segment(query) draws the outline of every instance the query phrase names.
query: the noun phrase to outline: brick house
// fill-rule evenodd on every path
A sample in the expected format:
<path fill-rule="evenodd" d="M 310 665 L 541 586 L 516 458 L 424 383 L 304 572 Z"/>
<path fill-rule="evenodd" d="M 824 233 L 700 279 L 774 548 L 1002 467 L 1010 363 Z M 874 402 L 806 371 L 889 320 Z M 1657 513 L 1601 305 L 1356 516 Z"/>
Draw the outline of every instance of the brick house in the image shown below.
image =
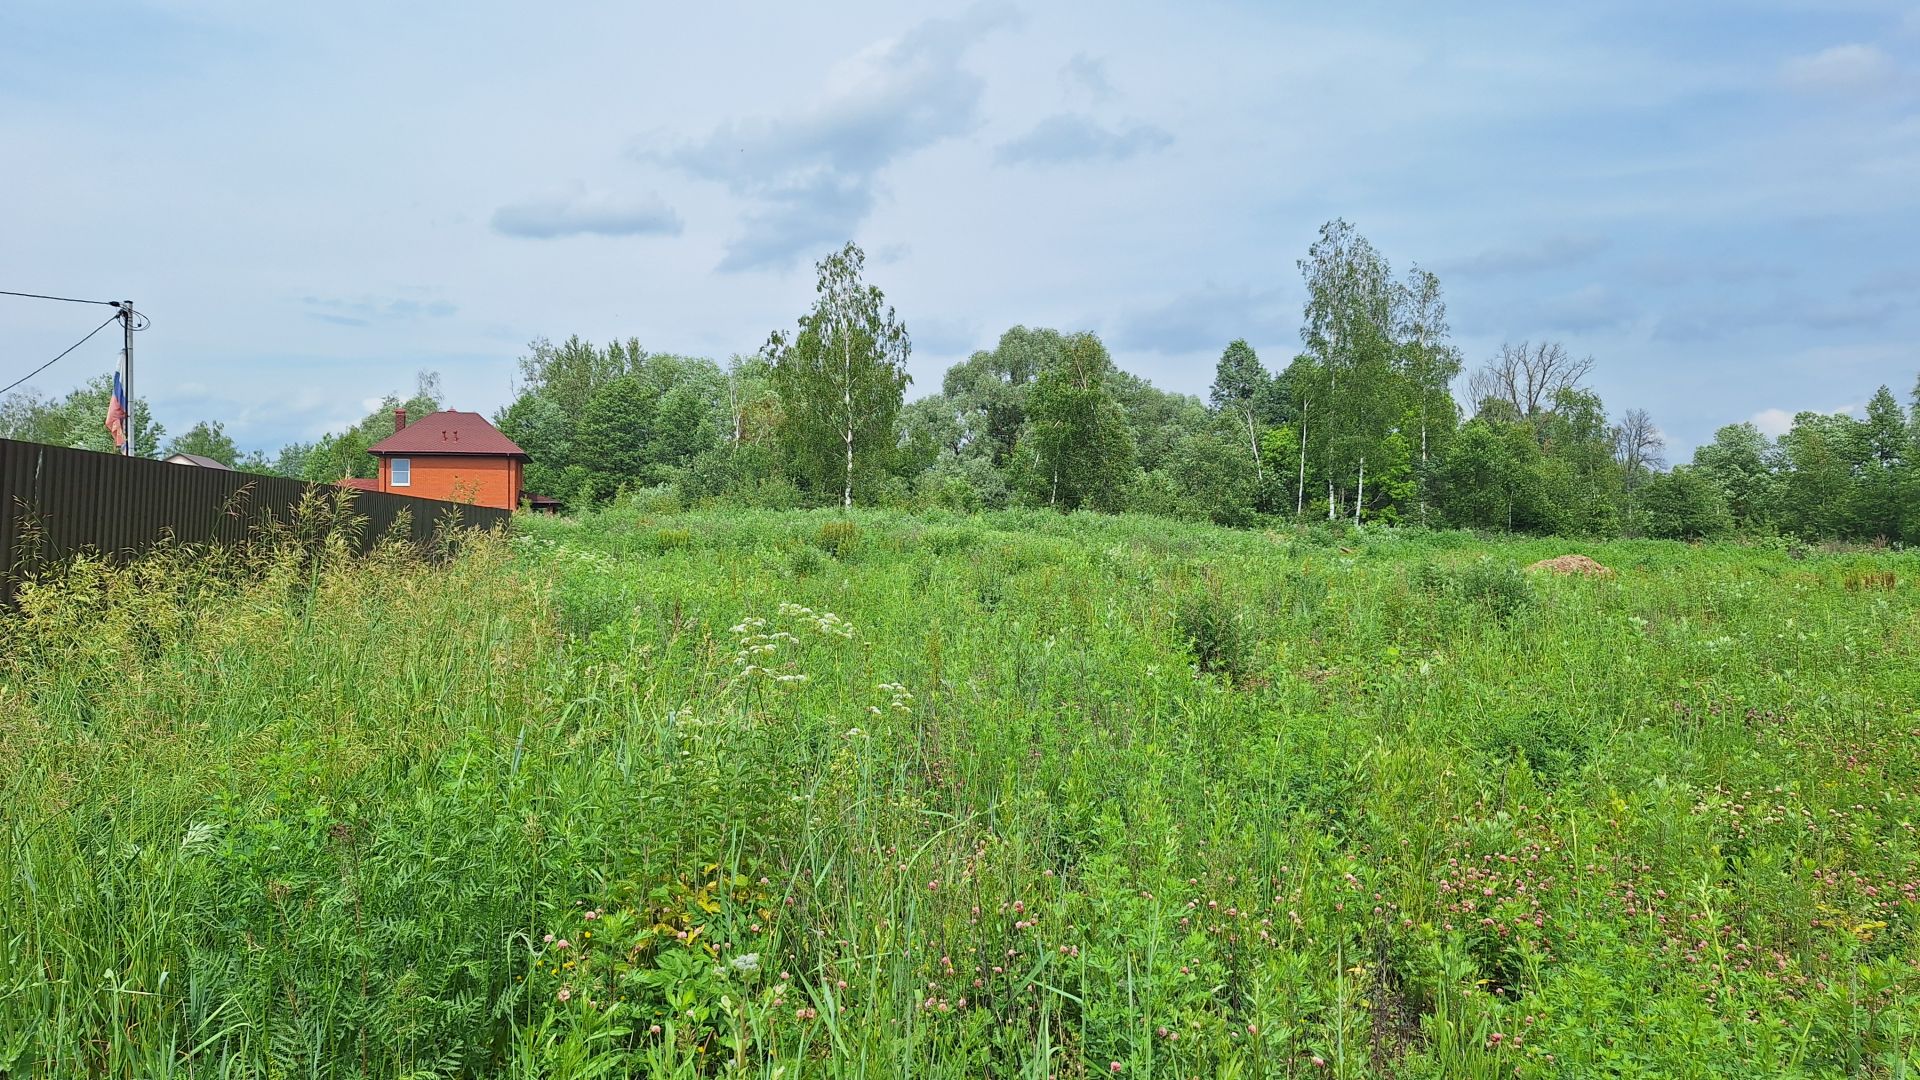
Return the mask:
<path fill-rule="evenodd" d="M 378 460 L 378 473 L 368 490 L 513 510 L 521 502 L 523 467 L 529 456 L 478 413 L 449 410 L 437 411 L 409 424 L 404 408 L 395 410 L 396 433 L 367 448 Z"/>

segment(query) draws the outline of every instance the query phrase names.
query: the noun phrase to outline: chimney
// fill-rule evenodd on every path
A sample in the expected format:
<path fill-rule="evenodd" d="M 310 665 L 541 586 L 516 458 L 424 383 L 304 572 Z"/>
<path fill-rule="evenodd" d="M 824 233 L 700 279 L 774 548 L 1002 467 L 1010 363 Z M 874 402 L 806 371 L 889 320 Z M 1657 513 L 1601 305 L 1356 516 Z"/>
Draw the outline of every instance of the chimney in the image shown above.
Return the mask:
<path fill-rule="evenodd" d="M 394 409 L 394 416 L 395 428 L 396 434 L 407 426 L 407 410 L 403 407 Z"/>

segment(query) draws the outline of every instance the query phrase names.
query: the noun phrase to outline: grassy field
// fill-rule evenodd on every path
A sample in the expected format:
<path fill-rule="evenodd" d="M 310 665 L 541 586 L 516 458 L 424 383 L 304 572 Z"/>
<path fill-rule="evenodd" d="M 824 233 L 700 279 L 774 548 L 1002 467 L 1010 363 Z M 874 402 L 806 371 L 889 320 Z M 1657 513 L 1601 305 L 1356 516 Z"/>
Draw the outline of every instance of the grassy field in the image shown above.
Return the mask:
<path fill-rule="evenodd" d="M 176 558 L 114 576 L 86 567 L 0 624 L 0 1077 L 1163 1076 L 1167 1077 L 1908 1076 L 1920 1062 L 1920 557 L 1637 542 L 1485 541 L 1459 534 L 1235 532 L 1133 517 L 728 513 L 643 516 L 633 512 L 539 521 L 436 565 L 393 550 L 362 562 L 280 556 L 237 579 Z M 1525 565 L 1575 550 L 1614 569 L 1607 578 L 1527 574 Z"/>

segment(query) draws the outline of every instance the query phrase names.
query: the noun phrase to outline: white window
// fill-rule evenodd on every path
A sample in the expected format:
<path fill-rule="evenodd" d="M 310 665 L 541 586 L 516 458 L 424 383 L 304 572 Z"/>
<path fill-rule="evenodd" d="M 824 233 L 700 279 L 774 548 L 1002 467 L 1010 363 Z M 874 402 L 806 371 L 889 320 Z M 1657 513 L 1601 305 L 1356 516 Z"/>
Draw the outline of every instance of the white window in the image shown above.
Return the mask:
<path fill-rule="evenodd" d="M 410 486 L 410 459 L 404 458 L 393 458 L 390 462 L 390 474 L 389 487 L 403 487 Z"/>

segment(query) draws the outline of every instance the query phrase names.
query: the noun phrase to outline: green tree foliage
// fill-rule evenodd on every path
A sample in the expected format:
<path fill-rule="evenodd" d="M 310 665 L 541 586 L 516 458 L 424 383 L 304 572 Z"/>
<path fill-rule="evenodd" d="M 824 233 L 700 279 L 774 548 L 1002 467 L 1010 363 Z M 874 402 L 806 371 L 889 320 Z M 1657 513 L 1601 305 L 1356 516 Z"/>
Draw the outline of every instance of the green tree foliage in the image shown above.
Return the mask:
<path fill-rule="evenodd" d="M 1508 531 L 1536 529 L 1547 525 L 1541 479 L 1541 453 L 1532 431 L 1525 423 L 1477 418 L 1461 428 L 1440 471 L 1440 486 L 1446 520 L 1457 527 Z"/>
<path fill-rule="evenodd" d="M 814 309 L 800 318 L 797 333 L 775 332 L 764 347 L 783 412 L 780 436 L 790 466 L 818 498 L 830 498 L 844 507 L 853 507 L 857 491 L 893 467 L 898 415 L 910 377 L 904 368 L 911 348 L 907 332 L 878 288 L 863 282 L 864 252 L 851 242 L 817 264 L 817 297 Z"/>
<path fill-rule="evenodd" d="M 1210 389 L 1209 402 L 1216 411 L 1231 418 L 1236 428 L 1243 428 L 1254 475 L 1252 491 L 1258 491 L 1266 485 L 1261 450 L 1261 434 L 1266 419 L 1261 412 L 1272 400 L 1272 377 L 1261 363 L 1254 349 L 1243 339 L 1236 339 L 1227 346 L 1216 367 L 1215 379 Z"/>
<path fill-rule="evenodd" d="M 1188 435 L 1209 430 L 1213 418 L 1198 397 L 1161 390 L 1146 380 L 1113 367 L 1110 360 L 1106 381 L 1107 391 L 1118 406 L 1134 445 L 1133 463 L 1145 471 L 1159 470 L 1169 462 L 1177 445 Z"/>
<path fill-rule="evenodd" d="M 1693 472 L 1716 486 L 1729 509 L 1732 522 L 1739 529 L 1751 531 L 1764 528 L 1773 520 L 1777 486 L 1770 462 L 1774 452 L 1772 442 L 1753 423 L 1740 423 L 1719 428 L 1712 442 L 1696 448 L 1693 458 Z"/>
<path fill-rule="evenodd" d="M 170 457 L 176 454 L 188 454 L 212 459 L 234 468 L 242 461 L 242 456 L 233 440 L 225 433 L 223 424 L 217 421 L 203 421 L 196 424 L 185 433 L 170 440 L 161 453 L 161 457 Z"/>
<path fill-rule="evenodd" d="M 1849 531 L 1860 538 L 1897 540 L 1908 534 L 1911 526 L 1920 524 L 1909 501 L 1915 456 L 1908 418 L 1888 388 L 1882 385 L 1867 404 L 1865 418 L 1859 425 L 1862 459 L 1852 492 Z"/>
<path fill-rule="evenodd" d="M 1321 415 L 1322 478 L 1326 485 L 1328 519 L 1336 518 L 1350 501 L 1358 523 L 1368 503 L 1365 472 L 1370 455 L 1377 473 L 1381 465 L 1382 442 L 1392 430 L 1400 412 L 1395 374 L 1395 337 L 1400 299 L 1386 259 L 1346 221 L 1328 222 L 1300 265 L 1308 294 L 1301 336 L 1317 366 L 1318 379 L 1312 389 L 1325 403 Z"/>
<path fill-rule="evenodd" d="M 527 452 L 526 490 L 584 505 L 604 501 L 621 489 L 680 482 L 695 470 L 696 463 L 722 445 L 744 420 L 733 413 L 730 376 L 711 360 L 647 352 L 635 338 L 596 346 L 575 336 L 559 346 L 536 340 L 521 361 L 521 394 L 495 417 L 496 425 Z"/>
<path fill-rule="evenodd" d="M 1689 467 L 1683 466 L 1668 472 L 1654 475 L 1645 486 L 1644 501 L 1647 533 L 1657 538 L 1691 540 L 1710 539 L 1723 536 L 1732 531 L 1733 520 L 1721 489 L 1712 479 Z"/>
<path fill-rule="evenodd" d="M 1400 429 L 1409 435 L 1417 433 L 1417 456 L 1413 474 L 1418 522 L 1428 522 L 1435 475 L 1435 464 L 1443 454 L 1459 421 L 1459 408 L 1449 388 L 1464 366 L 1459 351 L 1448 340 L 1450 328 L 1438 276 L 1415 266 L 1404 286 L 1398 367 L 1409 399 Z"/>
<path fill-rule="evenodd" d="M 946 372 L 939 393 L 906 403 L 908 334 L 880 291 L 864 281 L 864 254 L 852 243 L 819 262 L 816 303 L 792 332 L 774 334 L 762 351 L 727 363 L 645 352 L 634 338 L 598 347 L 577 337 L 536 341 L 521 362 L 519 395 L 495 420 L 530 456 L 526 487 L 585 505 L 640 487 L 672 485 L 678 498 L 780 507 L 806 502 L 981 509 L 1019 504 L 1135 510 L 1244 526 L 1285 515 L 1349 517 L 1356 523 L 1415 523 L 1583 537 L 1781 532 L 1808 539 L 1920 543 L 1920 380 L 1906 409 L 1883 386 L 1859 417 L 1803 413 L 1776 444 L 1749 423 L 1723 427 L 1683 471 L 1665 472 L 1663 436 L 1646 410 L 1628 409 L 1614 417 L 1586 381 L 1597 363 L 1555 340 L 1506 343 L 1466 381 L 1469 423 L 1452 392 L 1462 370 L 1439 277 L 1417 266 L 1398 279 L 1385 256 L 1344 219 L 1325 224 L 1298 265 L 1306 286 L 1301 353 L 1276 374 L 1243 338 L 1224 345 L 1204 402 L 1118 369 L 1097 336 L 1017 325 Z M 365 446 L 391 431 L 391 400 L 349 431 L 286 447 L 271 465 L 255 454 L 250 466 L 319 480 L 373 472 Z M 104 443 L 102 396 L 75 407 L 18 396 L 0 404 L 0 430 L 64 443 L 77 433 Z M 184 435 L 180 446 L 219 432 L 216 424 Z"/>
<path fill-rule="evenodd" d="M 112 453 L 119 452 L 105 423 L 113 382 L 111 373 L 91 378 L 59 399 L 49 399 L 29 390 L 15 393 L 0 402 L 0 438 Z M 136 429 L 135 450 L 141 457 L 156 458 L 165 439 L 165 428 L 154 421 L 146 398 L 136 396 L 130 406 Z"/>
<path fill-rule="evenodd" d="M 1777 515 L 1784 530 L 1806 538 L 1835 538 L 1857 536 L 1853 514 L 1856 504 L 1853 489 L 1856 477 L 1865 470 L 1868 451 L 1861 424 L 1844 415 L 1803 412 L 1797 415 L 1790 430 L 1779 439 Z"/>
<path fill-rule="evenodd" d="M 1114 366 L 1101 340 L 1088 332 L 1065 337 L 1060 353 L 1037 374 L 1029 399 L 1027 427 L 1020 441 L 1023 485 L 1036 501 L 1065 511 L 1081 507 L 1107 511 L 1119 511 L 1137 470 L 1133 434 L 1128 428 L 1126 415 L 1111 388 Z"/>
<path fill-rule="evenodd" d="M 1388 260 L 1346 221 L 1326 223 L 1300 266 L 1308 294 L 1301 333 L 1306 352 L 1279 379 L 1275 395 L 1283 407 L 1276 419 L 1290 425 L 1301 448 L 1294 453 L 1294 509 L 1305 512 L 1309 472 L 1324 491 L 1329 520 L 1350 510 L 1356 524 L 1370 515 L 1379 520 L 1430 520 L 1432 492 L 1441 456 L 1458 422 L 1458 409 L 1448 388 L 1462 366 L 1458 352 L 1451 344 L 1443 295 L 1437 276 L 1416 266 L 1403 282 L 1394 280 Z"/>
<path fill-rule="evenodd" d="M 1600 397 L 1591 391 L 1563 388 L 1553 396 L 1551 407 L 1535 415 L 1533 426 L 1542 448 L 1541 485 L 1544 504 L 1549 513 L 1548 530 L 1566 535 L 1601 536 L 1617 533 L 1620 527 L 1619 505 L 1622 481 L 1615 459 L 1615 438 Z"/>
<path fill-rule="evenodd" d="M 1231 419 L 1210 431 L 1191 434 L 1179 441 L 1163 471 L 1172 500 L 1165 510 L 1176 516 L 1203 519 L 1229 526 L 1253 525 L 1258 513 L 1256 502 L 1260 489 L 1252 450 L 1242 442 L 1244 435 L 1237 420 Z"/>
<path fill-rule="evenodd" d="M 984 456 L 995 468 L 1007 468 L 1026 420 L 1027 398 L 1039 372 L 1058 360 L 1064 348 L 1064 337 L 1056 330 L 1016 326 L 1004 332 L 993 350 L 977 351 L 965 361 L 949 369 L 944 378 L 942 395 L 955 415 L 962 435 L 954 451 L 965 456 Z"/>

